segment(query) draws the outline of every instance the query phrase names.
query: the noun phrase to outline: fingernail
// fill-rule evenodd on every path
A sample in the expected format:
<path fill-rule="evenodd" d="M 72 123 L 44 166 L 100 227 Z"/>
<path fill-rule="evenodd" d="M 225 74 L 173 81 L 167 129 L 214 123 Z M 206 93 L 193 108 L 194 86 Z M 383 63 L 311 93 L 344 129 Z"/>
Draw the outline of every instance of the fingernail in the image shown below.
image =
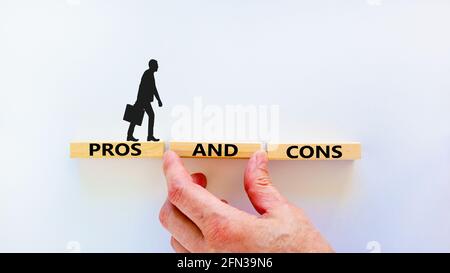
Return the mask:
<path fill-rule="evenodd" d="M 167 150 L 164 154 L 164 158 L 167 158 L 173 156 L 174 152 L 171 150 Z"/>
<path fill-rule="evenodd" d="M 265 151 L 258 151 L 256 155 L 257 162 L 260 163 L 265 163 L 267 160 L 267 155 Z"/>

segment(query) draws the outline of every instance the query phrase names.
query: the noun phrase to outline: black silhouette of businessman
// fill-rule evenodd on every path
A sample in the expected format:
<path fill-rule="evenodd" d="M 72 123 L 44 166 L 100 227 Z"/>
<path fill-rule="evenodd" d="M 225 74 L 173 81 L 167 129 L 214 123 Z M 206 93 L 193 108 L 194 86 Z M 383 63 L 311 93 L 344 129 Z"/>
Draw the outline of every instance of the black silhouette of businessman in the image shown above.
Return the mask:
<path fill-rule="evenodd" d="M 156 60 L 152 59 L 148 62 L 149 68 L 144 73 L 141 79 L 139 87 L 137 99 L 134 106 L 143 109 L 147 114 L 149 118 L 148 128 L 148 132 L 147 141 L 159 141 L 159 139 L 155 138 L 153 134 L 154 120 L 155 116 L 151 104 L 155 96 L 158 101 L 158 106 L 162 108 L 162 103 L 157 90 L 155 82 L 154 74 L 158 69 L 158 64 Z M 130 123 L 127 136 L 127 141 L 138 141 L 138 139 L 134 138 L 133 135 L 136 124 Z"/>

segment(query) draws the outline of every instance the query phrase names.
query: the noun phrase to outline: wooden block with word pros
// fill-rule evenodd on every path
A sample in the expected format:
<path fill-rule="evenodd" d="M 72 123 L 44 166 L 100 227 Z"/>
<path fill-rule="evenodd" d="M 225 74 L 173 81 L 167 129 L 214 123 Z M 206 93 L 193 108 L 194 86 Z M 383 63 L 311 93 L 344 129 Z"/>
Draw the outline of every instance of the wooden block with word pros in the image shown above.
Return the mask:
<path fill-rule="evenodd" d="M 238 159 L 245 158 L 249 158 L 256 151 L 261 149 L 261 143 L 218 143 L 196 142 L 170 142 L 170 149 L 176 152 L 180 157 L 203 158 L 234 158 Z"/>
<path fill-rule="evenodd" d="M 269 159 L 276 160 L 356 160 L 361 158 L 361 143 L 320 143 L 316 144 L 310 143 L 302 143 L 300 144 L 268 144 L 267 149 Z"/>
<path fill-rule="evenodd" d="M 164 151 L 164 142 L 75 142 L 70 144 L 70 157 L 73 158 L 156 158 L 162 158 Z"/>

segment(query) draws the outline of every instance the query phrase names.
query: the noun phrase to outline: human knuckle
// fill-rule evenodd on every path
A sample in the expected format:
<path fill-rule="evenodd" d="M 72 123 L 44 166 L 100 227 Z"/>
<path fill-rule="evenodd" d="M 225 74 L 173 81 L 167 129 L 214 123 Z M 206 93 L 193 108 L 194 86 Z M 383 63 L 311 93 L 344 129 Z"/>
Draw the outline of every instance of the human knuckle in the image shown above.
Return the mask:
<path fill-rule="evenodd" d="M 168 221 L 170 213 L 170 209 L 166 205 L 162 207 L 159 214 L 159 219 L 161 224 L 165 227 L 169 226 L 168 225 Z"/>
<path fill-rule="evenodd" d="M 267 186 L 271 185 L 271 180 L 269 176 L 265 175 L 260 175 L 262 176 L 257 177 L 256 181 L 258 185 L 263 186 Z"/>
<path fill-rule="evenodd" d="M 232 241 L 236 236 L 235 229 L 229 219 L 225 217 L 217 216 L 217 215 L 210 218 L 209 223 L 207 227 L 205 237 L 212 246 L 226 242 Z"/>
<path fill-rule="evenodd" d="M 184 188 L 182 184 L 180 183 L 173 183 L 169 188 L 168 192 L 168 196 L 169 200 L 173 203 L 177 203 L 178 202 L 182 199 Z"/>
<path fill-rule="evenodd" d="M 173 237 L 171 237 L 170 242 L 170 244 L 175 251 L 177 247 L 176 243 L 176 239 Z"/>

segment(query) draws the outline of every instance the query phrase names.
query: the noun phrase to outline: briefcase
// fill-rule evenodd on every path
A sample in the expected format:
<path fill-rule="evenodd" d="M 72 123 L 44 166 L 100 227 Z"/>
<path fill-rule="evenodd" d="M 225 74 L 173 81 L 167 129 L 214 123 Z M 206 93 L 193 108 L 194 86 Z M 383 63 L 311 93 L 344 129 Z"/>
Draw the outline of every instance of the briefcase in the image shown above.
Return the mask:
<path fill-rule="evenodd" d="M 144 113 L 144 109 L 136 107 L 133 105 L 127 104 L 126 107 L 123 119 L 124 120 L 137 125 L 141 126 L 143 119 Z"/>

